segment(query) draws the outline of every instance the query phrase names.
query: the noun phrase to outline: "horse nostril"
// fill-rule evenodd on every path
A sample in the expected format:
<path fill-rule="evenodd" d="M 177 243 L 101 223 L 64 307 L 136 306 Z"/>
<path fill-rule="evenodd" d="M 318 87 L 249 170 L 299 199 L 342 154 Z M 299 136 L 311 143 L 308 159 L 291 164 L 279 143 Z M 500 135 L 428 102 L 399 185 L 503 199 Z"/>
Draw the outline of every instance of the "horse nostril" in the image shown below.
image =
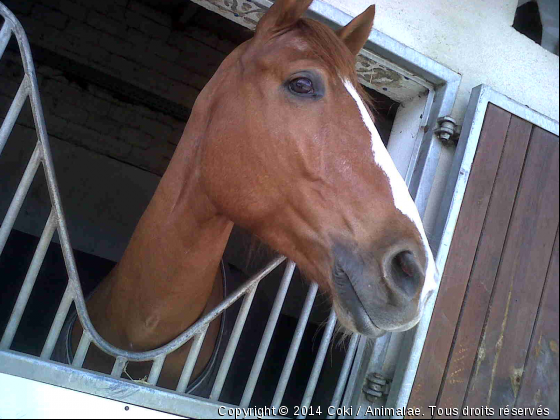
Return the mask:
<path fill-rule="evenodd" d="M 390 265 L 390 278 L 400 293 L 407 300 L 411 300 L 416 294 L 421 284 L 422 277 L 422 273 L 418 263 L 412 252 L 408 251 L 404 251 L 395 255 L 392 259 Z"/>

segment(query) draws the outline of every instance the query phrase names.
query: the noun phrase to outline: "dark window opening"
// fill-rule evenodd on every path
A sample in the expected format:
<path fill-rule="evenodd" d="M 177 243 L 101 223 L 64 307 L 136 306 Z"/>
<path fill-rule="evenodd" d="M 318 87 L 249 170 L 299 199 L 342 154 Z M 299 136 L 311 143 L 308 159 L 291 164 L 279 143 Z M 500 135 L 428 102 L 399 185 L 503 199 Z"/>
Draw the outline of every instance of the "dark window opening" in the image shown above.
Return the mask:
<path fill-rule="evenodd" d="M 543 28 L 538 3 L 535 1 L 530 1 L 518 7 L 516 12 L 513 26 L 516 30 L 529 38 L 541 46 L 543 34 Z"/>

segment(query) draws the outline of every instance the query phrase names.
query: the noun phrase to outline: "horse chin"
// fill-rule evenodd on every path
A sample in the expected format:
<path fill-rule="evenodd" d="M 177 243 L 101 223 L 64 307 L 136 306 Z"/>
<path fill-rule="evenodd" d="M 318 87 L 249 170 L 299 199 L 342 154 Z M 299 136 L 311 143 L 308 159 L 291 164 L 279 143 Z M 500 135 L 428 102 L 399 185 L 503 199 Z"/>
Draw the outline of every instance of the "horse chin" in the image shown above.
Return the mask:
<path fill-rule="evenodd" d="M 388 332 L 403 332 L 409 330 L 418 324 L 422 311 L 419 310 L 414 318 L 405 324 L 401 324 L 396 322 L 394 326 L 382 328 L 377 325 L 366 310 L 354 286 L 345 273 L 341 277 L 340 272 L 334 276 L 335 295 L 333 298 L 333 306 L 341 325 L 347 330 L 353 333 L 357 333 L 370 338 L 378 338 L 384 335 Z"/>
<path fill-rule="evenodd" d="M 344 329 L 351 333 L 356 333 L 369 338 L 378 338 L 384 335 L 387 331 L 378 328 L 371 320 L 363 308 L 364 307 L 358 306 L 352 311 L 347 310 L 345 305 L 335 301 L 333 305 L 336 314 L 339 322 Z"/>

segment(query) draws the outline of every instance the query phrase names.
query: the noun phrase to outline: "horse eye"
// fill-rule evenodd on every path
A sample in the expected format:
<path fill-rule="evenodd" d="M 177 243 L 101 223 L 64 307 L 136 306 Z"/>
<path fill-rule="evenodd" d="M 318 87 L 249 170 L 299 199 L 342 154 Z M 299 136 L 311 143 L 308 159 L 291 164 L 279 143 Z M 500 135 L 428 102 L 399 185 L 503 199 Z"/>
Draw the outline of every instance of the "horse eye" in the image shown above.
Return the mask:
<path fill-rule="evenodd" d="M 313 82 L 309 78 L 301 77 L 290 82 L 289 87 L 292 92 L 301 95 L 310 95 L 315 93 Z"/>

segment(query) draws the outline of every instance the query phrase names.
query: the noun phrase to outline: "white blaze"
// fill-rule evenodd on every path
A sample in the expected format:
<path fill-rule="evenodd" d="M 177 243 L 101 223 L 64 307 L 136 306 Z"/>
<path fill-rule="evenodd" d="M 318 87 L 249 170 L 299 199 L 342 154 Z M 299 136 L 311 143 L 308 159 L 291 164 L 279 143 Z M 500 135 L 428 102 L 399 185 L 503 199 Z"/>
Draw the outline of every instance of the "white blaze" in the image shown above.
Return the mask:
<path fill-rule="evenodd" d="M 405 182 L 395 166 L 393 161 L 388 152 L 380 137 L 372 119 L 364 103 L 356 89 L 350 81 L 346 80 L 344 84 L 349 93 L 356 102 L 365 125 L 371 134 L 372 144 L 372 150 L 375 162 L 387 176 L 391 187 L 395 207 L 400 211 L 414 223 L 421 235 L 425 250 L 428 263 L 426 271 L 426 277 L 420 299 L 420 303 L 422 310 L 429 293 L 436 289 L 437 285 L 435 264 L 431 249 L 429 245 L 417 207 L 411 197 Z"/>

